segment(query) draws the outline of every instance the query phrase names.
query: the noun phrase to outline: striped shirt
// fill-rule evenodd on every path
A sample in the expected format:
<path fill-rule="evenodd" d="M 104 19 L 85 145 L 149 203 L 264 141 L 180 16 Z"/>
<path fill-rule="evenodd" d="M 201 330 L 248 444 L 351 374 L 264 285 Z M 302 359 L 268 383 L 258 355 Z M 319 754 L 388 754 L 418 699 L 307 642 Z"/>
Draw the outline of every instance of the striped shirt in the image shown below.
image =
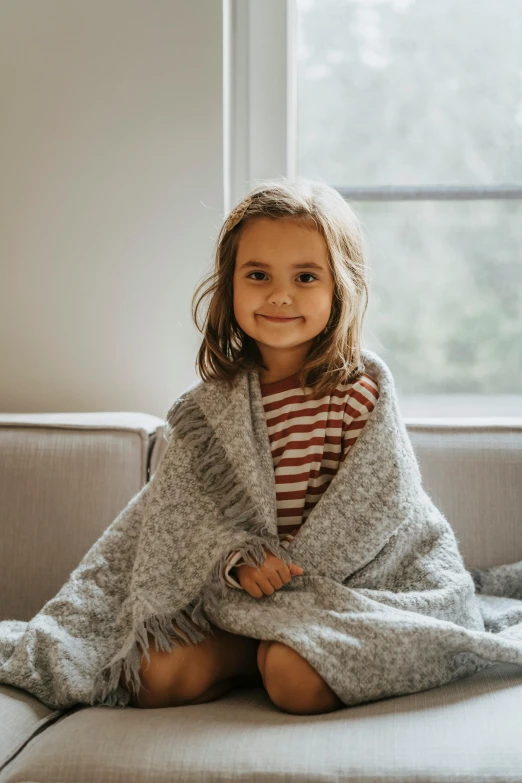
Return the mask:
<path fill-rule="evenodd" d="M 365 372 L 354 381 L 338 384 L 332 392 L 316 400 L 310 398 L 311 387 L 299 388 L 298 372 L 276 382 L 261 384 L 262 399 L 268 431 L 275 477 L 278 533 L 282 548 L 287 548 L 323 494 L 364 427 L 379 395 L 377 382 Z M 243 589 L 231 570 L 245 562 L 235 550 L 227 560 L 224 570 L 225 581 L 230 588 Z"/>

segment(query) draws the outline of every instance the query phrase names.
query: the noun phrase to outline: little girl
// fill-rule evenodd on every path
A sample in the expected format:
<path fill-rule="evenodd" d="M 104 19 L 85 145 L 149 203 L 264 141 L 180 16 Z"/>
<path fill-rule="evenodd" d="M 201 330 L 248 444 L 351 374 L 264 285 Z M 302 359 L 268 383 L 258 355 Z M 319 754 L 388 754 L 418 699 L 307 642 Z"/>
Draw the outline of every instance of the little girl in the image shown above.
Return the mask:
<path fill-rule="evenodd" d="M 365 373 L 360 361 L 362 321 L 369 300 L 362 232 L 356 214 L 336 190 L 324 184 L 300 178 L 292 181 L 284 178 L 262 182 L 232 210 L 221 229 L 216 246 L 214 271 L 198 288 L 193 299 L 193 318 L 204 337 L 196 361 L 202 381 L 233 381 L 237 374 L 257 367 L 275 475 L 278 532 L 282 547 L 287 548 L 325 491 L 365 425 L 379 395 L 376 379 Z M 149 645 L 150 665 L 140 671 L 143 687 L 133 705 L 154 707 L 211 701 L 236 686 L 263 684 L 275 704 L 288 712 L 312 714 L 338 708 L 343 704 L 304 658 L 281 643 L 252 639 L 215 628 L 215 635 L 200 644 L 174 648 L 170 653 L 155 650 L 153 644 Z M 230 553 L 223 577 L 231 589 L 243 589 L 256 599 L 272 594 L 304 571 L 295 564 L 289 566 L 269 552 L 263 565 L 256 568 L 241 562 L 238 551 Z M 289 698 L 277 676 L 277 662 L 281 655 L 293 655 L 303 684 L 302 693 Z M 206 294 L 212 295 L 203 329 L 197 322 L 198 305 Z M 194 306 L 197 292 L 209 283 L 205 291 Z"/>

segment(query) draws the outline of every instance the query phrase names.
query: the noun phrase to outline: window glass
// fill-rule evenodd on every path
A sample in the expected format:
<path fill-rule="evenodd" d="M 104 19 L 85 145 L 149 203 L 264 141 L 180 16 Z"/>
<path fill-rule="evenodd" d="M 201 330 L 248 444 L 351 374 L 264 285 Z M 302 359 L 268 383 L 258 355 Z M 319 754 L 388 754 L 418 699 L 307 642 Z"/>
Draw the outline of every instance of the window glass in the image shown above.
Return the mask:
<path fill-rule="evenodd" d="M 297 18 L 297 174 L 338 187 L 400 188 L 406 186 L 465 186 L 469 188 L 519 183 L 522 194 L 522 3 L 516 0 L 296 0 Z M 490 415 L 522 414 L 522 198 L 514 199 L 388 200 L 358 200 L 346 196 L 362 222 L 366 240 L 370 283 L 370 299 L 364 322 L 364 343 L 389 362 L 402 395 L 517 395 L 518 406 L 506 412 L 491 404 Z"/>
<path fill-rule="evenodd" d="M 521 394 L 522 385 L 522 201 L 512 200 L 485 201 L 350 202 L 362 223 L 366 239 L 370 294 L 363 330 L 366 345 L 390 361 L 396 374 L 397 390 L 404 394 Z M 522 415 L 522 398 L 518 406 L 518 415 Z M 499 410 L 495 415 L 507 415 Z"/>
<path fill-rule="evenodd" d="M 522 0 L 314 0 L 297 0 L 297 167 L 300 175 L 342 185 L 492 184 L 522 180 Z"/>

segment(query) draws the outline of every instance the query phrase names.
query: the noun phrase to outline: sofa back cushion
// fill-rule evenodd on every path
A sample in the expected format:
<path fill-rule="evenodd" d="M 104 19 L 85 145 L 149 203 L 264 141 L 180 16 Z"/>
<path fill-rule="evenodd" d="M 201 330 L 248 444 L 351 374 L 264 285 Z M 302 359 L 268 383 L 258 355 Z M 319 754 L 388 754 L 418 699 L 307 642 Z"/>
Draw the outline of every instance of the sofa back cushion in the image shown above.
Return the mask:
<path fill-rule="evenodd" d="M 456 535 L 466 567 L 483 568 L 522 560 L 522 418 L 497 418 L 406 420 L 407 429 L 420 465 L 424 489 L 450 523 Z"/>

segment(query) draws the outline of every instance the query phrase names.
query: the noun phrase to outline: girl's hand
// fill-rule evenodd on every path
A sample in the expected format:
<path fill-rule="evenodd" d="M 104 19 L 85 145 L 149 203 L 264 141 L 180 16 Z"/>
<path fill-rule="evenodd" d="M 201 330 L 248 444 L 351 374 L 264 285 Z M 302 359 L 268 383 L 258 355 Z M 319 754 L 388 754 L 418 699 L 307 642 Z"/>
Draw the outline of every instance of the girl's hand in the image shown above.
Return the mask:
<path fill-rule="evenodd" d="M 236 567 L 238 579 L 242 587 L 254 598 L 260 598 L 264 595 L 269 595 L 273 594 L 275 590 L 280 588 L 291 581 L 292 576 L 300 575 L 304 572 L 301 567 L 292 563 L 289 567 L 284 561 L 265 549 L 266 555 L 265 561 L 262 565 L 257 567 L 244 564 Z"/>

